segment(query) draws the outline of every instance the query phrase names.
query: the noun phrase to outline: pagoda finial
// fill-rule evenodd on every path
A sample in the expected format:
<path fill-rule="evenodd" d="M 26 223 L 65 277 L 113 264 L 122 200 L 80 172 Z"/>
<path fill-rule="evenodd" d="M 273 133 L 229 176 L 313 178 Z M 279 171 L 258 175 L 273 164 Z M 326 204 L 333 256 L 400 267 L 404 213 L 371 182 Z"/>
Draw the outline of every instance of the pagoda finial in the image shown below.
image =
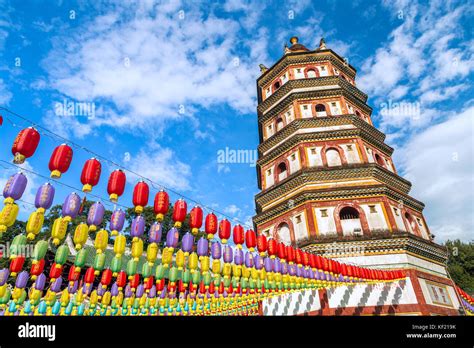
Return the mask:
<path fill-rule="evenodd" d="M 298 38 L 297 36 L 294 36 L 290 38 L 290 42 L 292 45 L 297 44 L 299 39 Z"/>
<path fill-rule="evenodd" d="M 266 72 L 268 69 L 265 65 L 261 64 L 259 64 L 259 67 L 262 74 Z"/>
<path fill-rule="evenodd" d="M 320 41 L 319 48 L 320 49 L 326 49 L 326 45 L 324 37 L 322 37 Z"/>

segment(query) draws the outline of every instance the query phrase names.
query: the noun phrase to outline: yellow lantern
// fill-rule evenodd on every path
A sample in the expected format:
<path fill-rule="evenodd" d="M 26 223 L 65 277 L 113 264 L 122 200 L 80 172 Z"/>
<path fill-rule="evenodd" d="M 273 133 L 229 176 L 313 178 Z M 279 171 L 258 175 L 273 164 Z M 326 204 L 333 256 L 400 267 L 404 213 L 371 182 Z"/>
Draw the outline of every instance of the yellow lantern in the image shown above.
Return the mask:
<path fill-rule="evenodd" d="M 210 265 L 210 258 L 207 256 L 203 256 L 201 259 L 201 272 L 204 273 L 209 271 Z"/>
<path fill-rule="evenodd" d="M 33 211 L 30 215 L 27 222 L 26 227 L 27 238 L 30 240 L 34 240 L 36 236 L 40 231 L 43 225 L 44 221 L 44 214 L 38 211 Z"/>
<path fill-rule="evenodd" d="M 119 258 L 124 254 L 126 245 L 126 238 L 123 234 L 119 234 L 116 238 L 114 244 L 114 252 L 118 258 Z"/>
<path fill-rule="evenodd" d="M 134 261 L 138 261 L 141 256 L 143 252 L 143 240 L 139 238 L 135 239 L 137 240 L 132 241 L 131 253 L 134 260 Z"/>
<path fill-rule="evenodd" d="M 108 233 L 106 230 L 102 229 L 98 231 L 95 239 L 94 246 L 98 254 L 101 254 L 107 248 L 108 242 Z"/>
<path fill-rule="evenodd" d="M 97 292 L 98 291 L 94 290 L 91 292 L 90 299 L 90 304 L 91 306 L 97 304 L 98 300 L 98 297 Z"/>
<path fill-rule="evenodd" d="M 162 254 L 162 262 L 163 266 L 168 267 L 169 265 L 172 261 L 173 252 L 173 248 L 164 248 Z"/>
<path fill-rule="evenodd" d="M 153 265 L 157 257 L 158 251 L 158 245 L 155 243 L 150 243 L 147 248 L 147 252 L 146 257 L 148 262 L 150 266 L 154 266 Z"/>
<path fill-rule="evenodd" d="M 194 252 L 190 254 L 188 260 L 188 266 L 190 269 L 192 274 L 197 269 L 198 265 L 198 255 Z"/>
<path fill-rule="evenodd" d="M 175 257 L 176 264 L 178 268 L 178 270 L 182 270 L 185 262 L 185 258 L 184 253 L 180 248 L 176 254 L 176 259 Z"/>
<path fill-rule="evenodd" d="M 80 250 L 86 242 L 87 241 L 89 228 L 86 223 L 80 223 L 76 228 L 74 233 L 73 240 L 74 241 L 76 250 Z"/>
<path fill-rule="evenodd" d="M 7 204 L 5 205 L 0 213 L 0 238 L 4 232 L 6 232 L 7 228 L 12 226 L 16 220 L 19 210 L 19 206 L 13 203 L 11 204 Z"/>
<path fill-rule="evenodd" d="M 111 300 L 111 295 L 110 291 L 106 291 L 102 297 L 102 305 L 104 306 L 108 306 L 110 304 Z"/>
<path fill-rule="evenodd" d="M 53 244 L 55 245 L 59 245 L 60 241 L 65 237 L 67 230 L 68 224 L 68 220 L 61 217 L 55 219 L 52 229 Z"/>
<path fill-rule="evenodd" d="M 214 259 L 212 263 L 212 272 L 215 274 L 220 274 L 221 270 L 221 263 L 219 259 Z"/>

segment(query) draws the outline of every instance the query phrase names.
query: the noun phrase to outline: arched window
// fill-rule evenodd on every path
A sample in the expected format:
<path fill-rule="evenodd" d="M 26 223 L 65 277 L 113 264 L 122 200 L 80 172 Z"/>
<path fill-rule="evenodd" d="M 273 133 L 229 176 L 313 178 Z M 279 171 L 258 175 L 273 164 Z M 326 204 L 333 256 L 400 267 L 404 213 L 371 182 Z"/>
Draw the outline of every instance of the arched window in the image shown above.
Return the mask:
<path fill-rule="evenodd" d="M 310 69 L 308 70 L 307 71 L 307 78 L 313 78 L 317 77 L 316 73 L 314 69 Z"/>
<path fill-rule="evenodd" d="M 339 166 L 342 164 L 339 152 L 335 149 L 334 148 L 330 148 L 326 150 L 326 157 L 328 166 Z"/>
<path fill-rule="evenodd" d="M 281 130 L 284 126 L 282 118 L 278 118 L 276 121 L 276 129 L 277 131 Z"/>
<path fill-rule="evenodd" d="M 340 74 L 341 78 L 347 81 L 346 77 L 342 74 L 341 75 Z"/>
<path fill-rule="evenodd" d="M 277 230 L 277 234 L 280 241 L 287 245 L 291 245 L 291 237 L 289 225 L 286 223 L 282 223 L 278 226 Z"/>
<path fill-rule="evenodd" d="M 327 116 L 326 108 L 324 104 L 317 104 L 315 108 L 316 110 L 316 114 L 318 117 L 322 117 Z"/>
<path fill-rule="evenodd" d="M 356 109 L 355 114 L 360 118 L 362 118 L 361 113 L 357 110 Z"/>
<path fill-rule="evenodd" d="M 362 229 L 358 210 L 352 207 L 343 207 L 339 213 L 339 217 L 341 224 L 343 235 L 357 235 L 362 234 Z"/>
<path fill-rule="evenodd" d="M 273 90 L 275 91 L 281 87 L 281 85 L 280 81 L 276 81 L 273 86 Z"/>
<path fill-rule="evenodd" d="M 285 163 L 283 162 L 282 162 L 278 165 L 277 172 L 279 180 L 280 181 L 286 178 L 287 176 L 287 168 Z"/>
<path fill-rule="evenodd" d="M 375 159 L 378 164 L 384 167 L 385 167 L 385 165 L 384 161 L 380 155 L 376 154 L 375 155 Z"/>

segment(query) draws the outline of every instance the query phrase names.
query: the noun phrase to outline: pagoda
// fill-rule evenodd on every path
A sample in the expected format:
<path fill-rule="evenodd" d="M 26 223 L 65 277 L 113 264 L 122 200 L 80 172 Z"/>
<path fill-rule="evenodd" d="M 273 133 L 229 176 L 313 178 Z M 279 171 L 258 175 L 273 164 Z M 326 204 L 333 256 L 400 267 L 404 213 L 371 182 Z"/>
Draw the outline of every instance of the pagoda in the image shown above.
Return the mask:
<path fill-rule="evenodd" d="M 396 308 L 398 313 L 455 315 L 462 311 L 459 299 L 445 266 L 447 258 L 446 249 L 435 243 L 423 215 L 424 204 L 409 195 L 411 183 L 399 175 L 392 160 L 393 148 L 385 143 L 385 135 L 374 127 L 371 117 L 372 109 L 367 103 L 367 96 L 356 86 L 356 69 L 327 46 L 323 38 L 316 49 L 312 50 L 299 43 L 297 37 L 291 37 L 289 47 L 285 45 L 283 56 L 270 68 L 260 65 L 261 75 L 257 80 L 259 141 L 257 168 L 258 186 L 261 191 L 255 197 L 256 215 L 253 219 L 257 232 L 284 243 L 343 262 L 381 269 L 404 268 L 408 271 L 412 300 Z"/>

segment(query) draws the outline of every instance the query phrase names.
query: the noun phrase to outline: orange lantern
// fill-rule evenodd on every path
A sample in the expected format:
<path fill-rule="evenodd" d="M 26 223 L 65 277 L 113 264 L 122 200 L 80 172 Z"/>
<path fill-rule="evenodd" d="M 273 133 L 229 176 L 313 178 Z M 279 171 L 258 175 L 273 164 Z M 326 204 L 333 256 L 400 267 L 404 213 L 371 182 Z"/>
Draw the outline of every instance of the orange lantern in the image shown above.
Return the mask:
<path fill-rule="evenodd" d="M 172 217 L 175 222 L 174 226 L 178 228 L 180 228 L 186 217 L 187 211 L 187 206 L 186 202 L 182 199 L 178 199 L 180 200 L 176 201 L 173 209 L 173 213 Z"/>
<path fill-rule="evenodd" d="M 211 213 L 207 215 L 205 221 L 205 231 L 208 236 L 208 239 L 212 239 L 217 231 L 218 225 L 218 221 L 217 216 L 213 213 Z"/>
<path fill-rule="evenodd" d="M 199 231 L 202 225 L 203 219 L 203 213 L 202 209 L 198 206 L 197 206 L 192 209 L 190 213 L 189 224 L 192 234 L 196 235 Z"/>
<path fill-rule="evenodd" d="M 245 236 L 246 245 L 249 250 L 253 252 L 256 245 L 256 236 L 255 232 L 251 229 L 250 229 L 246 231 Z"/>
<path fill-rule="evenodd" d="M 222 244 L 226 244 L 228 239 L 230 238 L 231 230 L 231 226 L 230 222 L 226 219 L 224 219 L 220 221 L 219 226 L 219 231 L 218 233 L 221 240 Z"/>
<path fill-rule="evenodd" d="M 69 168 L 72 160 L 73 155 L 73 151 L 71 147 L 66 144 L 61 144 L 55 148 L 50 158 L 49 165 L 50 174 L 51 178 L 60 178 L 62 174 L 66 172 Z"/>
<path fill-rule="evenodd" d="M 156 216 L 157 221 L 162 221 L 164 217 L 167 213 L 169 208 L 169 198 L 168 194 L 164 191 L 162 190 L 155 195 L 154 202 L 154 212 Z"/>
<path fill-rule="evenodd" d="M 31 127 L 20 131 L 14 141 L 12 148 L 12 153 L 14 156 L 13 162 L 17 164 L 22 164 L 25 160 L 33 155 L 36 150 L 40 140 L 40 135 L 37 130 Z"/>
<path fill-rule="evenodd" d="M 110 200 L 115 203 L 116 202 L 117 202 L 119 197 L 123 194 L 125 186 L 126 180 L 126 176 L 125 174 L 122 170 L 118 169 L 112 172 L 109 177 L 107 188 Z"/>
<path fill-rule="evenodd" d="M 238 248 L 241 248 L 243 243 L 244 243 L 244 228 L 239 224 L 238 224 L 233 227 L 233 240 L 235 244 L 236 244 Z"/>
<path fill-rule="evenodd" d="M 83 186 L 82 192 L 90 192 L 94 186 L 98 184 L 100 178 L 101 172 L 101 165 L 99 161 L 95 158 L 91 158 L 85 162 L 82 172 L 81 177 L 81 182 Z"/>
<path fill-rule="evenodd" d="M 135 207 L 135 211 L 137 214 L 141 214 L 143 212 L 143 208 L 148 204 L 149 196 L 149 187 L 147 183 L 143 181 L 139 181 L 135 186 L 134 188 L 133 195 L 133 204 Z"/>

